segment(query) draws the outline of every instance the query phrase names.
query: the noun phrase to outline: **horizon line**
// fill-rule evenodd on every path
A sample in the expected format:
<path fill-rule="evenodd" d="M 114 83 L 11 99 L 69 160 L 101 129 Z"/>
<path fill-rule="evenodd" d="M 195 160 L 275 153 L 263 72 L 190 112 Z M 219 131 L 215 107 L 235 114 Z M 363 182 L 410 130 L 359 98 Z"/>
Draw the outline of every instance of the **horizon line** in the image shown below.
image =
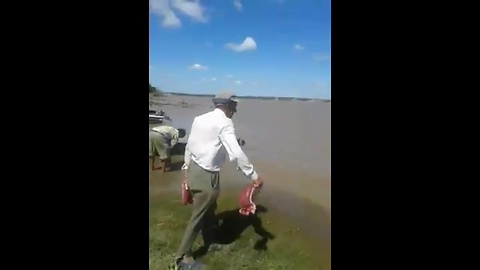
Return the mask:
<path fill-rule="evenodd" d="M 274 99 L 288 99 L 309 100 L 314 100 L 331 101 L 331 98 L 318 98 L 304 97 L 284 96 L 273 96 L 253 95 L 237 95 L 237 97 L 242 98 L 253 98 Z M 178 95 L 192 96 L 207 97 L 214 97 L 215 95 L 216 94 L 196 93 L 176 92 L 166 92 L 160 91 L 165 94 Z"/>

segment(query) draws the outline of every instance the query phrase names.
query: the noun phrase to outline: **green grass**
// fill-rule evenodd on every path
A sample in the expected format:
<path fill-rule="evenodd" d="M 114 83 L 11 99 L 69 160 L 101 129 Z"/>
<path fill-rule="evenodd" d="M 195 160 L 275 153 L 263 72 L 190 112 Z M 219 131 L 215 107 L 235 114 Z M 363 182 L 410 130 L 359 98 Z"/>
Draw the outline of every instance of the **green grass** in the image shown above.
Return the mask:
<path fill-rule="evenodd" d="M 265 244 L 268 250 L 254 249 L 259 239 L 252 226 L 246 228 L 228 248 L 220 251 L 210 252 L 198 259 L 210 270 L 226 270 L 265 269 L 269 270 L 314 269 L 327 269 L 331 267 L 325 263 L 309 237 L 298 231 L 288 218 L 271 212 L 259 213 L 263 229 L 276 236 Z M 179 193 L 173 193 L 167 189 L 162 190 L 162 186 L 166 186 L 180 175 L 176 172 L 171 172 L 164 175 L 157 175 L 154 171 L 155 180 L 150 179 L 150 189 L 156 189 L 150 196 L 149 235 L 150 233 L 149 250 L 149 264 L 151 270 L 162 269 L 167 269 L 179 244 L 191 212 L 191 206 L 181 205 Z M 218 203 L 217 214 L 226 211 L 236 209 L 236 194 L 222 190 Z M 200 234 L 194 246 L 194 251 L 202 245 L 202 238 Z"/>

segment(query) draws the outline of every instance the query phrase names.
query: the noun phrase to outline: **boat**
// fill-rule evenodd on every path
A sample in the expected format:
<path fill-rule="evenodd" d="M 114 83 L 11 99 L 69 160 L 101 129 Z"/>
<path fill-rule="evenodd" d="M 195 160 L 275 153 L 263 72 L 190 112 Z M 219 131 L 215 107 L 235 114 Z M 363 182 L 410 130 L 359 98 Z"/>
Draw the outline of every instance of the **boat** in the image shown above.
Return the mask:
<path fill-rule="evenodd" d="M 171 121 L 171 118 L 168 116 L 166 116 L 164 111 L 162 110 L 159 111 L 155 110 L 149 110 L 149 121 L 157 122 L 161 123 L 166 120 Z"/>
<path fill-rule="evenodd" d="M 162 123 L 164 121 L 164 117 L 162 116 L 153 115 L 149 115 L 149 121 L 153 121 Z"/>

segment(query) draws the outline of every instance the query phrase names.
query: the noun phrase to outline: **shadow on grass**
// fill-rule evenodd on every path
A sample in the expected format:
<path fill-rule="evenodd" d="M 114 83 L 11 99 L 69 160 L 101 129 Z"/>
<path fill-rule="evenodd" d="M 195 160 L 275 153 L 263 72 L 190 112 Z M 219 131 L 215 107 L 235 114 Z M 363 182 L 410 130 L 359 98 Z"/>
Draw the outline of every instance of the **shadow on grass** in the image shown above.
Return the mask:
<path fill-rule="evenodd" d="M 259 237 L 260 239 L 255 242 L 253 249 L 260 251 L 266 251 L 268 241 L 275 239 L 275 236 L 264 228 L 261 219 L 258 214 L 267 212 L 269 210 L 265 207 L 258 204 L 256 214 L 247 216 L 242 215 L 237 211 L 240 209 L 231 210 L 222 212 L 216 215 L 217 223 L 215 230 L 215 243 L 223 245 L 228 245 L 238 240 L 244 231 L 251 226 L 253 227 L 255 232 Z M 199 258 L 205 255 L 208 251 L 208 247 L 202 247 L 193 253 L 195 258 Z"/>

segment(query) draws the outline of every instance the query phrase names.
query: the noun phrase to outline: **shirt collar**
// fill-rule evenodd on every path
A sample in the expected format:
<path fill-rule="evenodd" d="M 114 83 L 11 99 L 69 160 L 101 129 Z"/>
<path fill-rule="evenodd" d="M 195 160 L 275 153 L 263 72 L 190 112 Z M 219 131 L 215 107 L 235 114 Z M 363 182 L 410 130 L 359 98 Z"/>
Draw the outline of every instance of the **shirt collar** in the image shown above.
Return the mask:
<path fill-rule="evenodd" d="M 217 108 L 216 108 L 212 111 L 215 113 L 223 117 L 226 117 L 226 115 L 221 109 Z"/>

